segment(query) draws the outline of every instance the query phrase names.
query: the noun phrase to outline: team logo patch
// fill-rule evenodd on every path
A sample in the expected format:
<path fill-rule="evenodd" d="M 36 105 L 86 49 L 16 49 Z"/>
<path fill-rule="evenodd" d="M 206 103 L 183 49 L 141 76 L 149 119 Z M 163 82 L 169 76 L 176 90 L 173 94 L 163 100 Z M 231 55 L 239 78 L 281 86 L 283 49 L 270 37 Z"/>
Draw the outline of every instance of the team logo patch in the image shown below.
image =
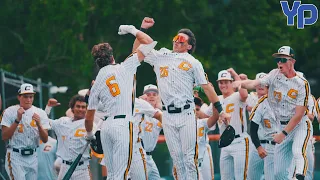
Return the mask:
<path fill-rule="evenodd" d="M 288 92 L 288 94 L 287 94 L 290 98 L 295 99 L 297 98 L 298 92 L 298 91 L 294 89 L 290 89 Z"/>
<path fill-rule="evenodd" d="M 191 67 L 192 69 L 192 65 L 190 63 L 186 62 L 182 62 L 178 67 L 178 68 L 183 70 L 186 71 L 188 71 Z"/>

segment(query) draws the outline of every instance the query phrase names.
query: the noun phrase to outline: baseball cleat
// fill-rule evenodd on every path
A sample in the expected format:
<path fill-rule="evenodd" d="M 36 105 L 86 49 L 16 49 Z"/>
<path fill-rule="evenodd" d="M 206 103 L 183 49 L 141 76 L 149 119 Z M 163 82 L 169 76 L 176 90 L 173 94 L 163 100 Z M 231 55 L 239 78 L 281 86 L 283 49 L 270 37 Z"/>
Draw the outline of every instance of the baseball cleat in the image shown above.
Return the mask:
<path fill-rule="evenodd" d="M 141 44 L 137 49 L 137 50 L 141 51 L 141 53 L 145 56 L 147 56 L 154 48 L 157 44 L 157 41 L 153 41 L 152 43 L 148 44 Z"/>

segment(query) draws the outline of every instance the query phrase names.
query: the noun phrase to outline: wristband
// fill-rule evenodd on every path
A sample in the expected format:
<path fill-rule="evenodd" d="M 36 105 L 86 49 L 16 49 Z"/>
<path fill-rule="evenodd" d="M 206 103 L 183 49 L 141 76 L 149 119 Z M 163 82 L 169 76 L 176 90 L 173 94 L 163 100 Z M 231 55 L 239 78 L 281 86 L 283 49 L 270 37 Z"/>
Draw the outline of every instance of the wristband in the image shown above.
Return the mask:
<path fill-rule="evenodd" d="M 140 31 L 141 31 L 145 33 L 147 32 L 147 29 L 145 28 L 140 27 Z"/>
<path fill-rule="evenodd" d="M 289 134 L 284 130 L 282 130 L 282 133 L 286 136 Z"/>
<path fill-rule="evenodd" d="M 220 114 L 223 110 L 223 109 L 219 101 L 218 101 L 214 103 L 214 107 L 216 108 L 219 113 Z"/>
<path fill-rule="evenodd" d="M 47 115 L 49 115 L 51 111 L 52 107 L 47 105 L 46 104 L 45 111 Z"/>
<path fill-rule="evenodd" d="M 18 124 L 21 123 L 17 120 L 13 121 Z"/>

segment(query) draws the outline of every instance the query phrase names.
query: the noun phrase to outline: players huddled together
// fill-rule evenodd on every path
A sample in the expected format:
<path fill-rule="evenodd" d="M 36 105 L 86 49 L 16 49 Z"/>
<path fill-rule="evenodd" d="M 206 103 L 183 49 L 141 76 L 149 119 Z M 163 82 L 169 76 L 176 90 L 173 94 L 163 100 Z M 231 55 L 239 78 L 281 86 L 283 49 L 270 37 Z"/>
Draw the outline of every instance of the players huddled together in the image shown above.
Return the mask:
<path fill-rule="evenodd" d="M 212 158 L 218 152 L 212 152 L 209 142 L 208 132 L 218 129 L 220 133 L 219 148 L 221 148 L 220 161 L 221 180 L 255 180 L 312 179 L 315 162 L 314 155 L 313 121 L 320 115 L 319 101 L 311 93 L 310 85 L 302 73 L 295 70 L 294 65 L 296 61 L 293 49 L 288 46 L 283 46 L 272 56 L 277 66 L 268 73 L 258 73 L 253 81 L 249 79 L 246 74 L 239 74 L 232 68 L 220 71 L 216 82 L 222 95 L 218 96 L 207 76 L 200 61 L 191 56 L 196 47 L 196 36 L 188 29 L 181 29 L 173 39 L 172 51 L 166 48 L 154 49 L 157 44 L 146 32 L 156 23 L 152 18 L 144 17 L 139 31 L 133 25 L 120 25 L 118 35 L 132 34 L 135 38 L 131 55 L 121 63 L 116 63 L 110 43 L 101 43 L 94 46 L 91 51 L 94 61 L 99 68 L 99 72 L 88 90 L 80 92 L 71 98 L 67 115 L 54 120 L 48 117 L 52 108 L 61 104 L 56 99 L 49 99 L 45 111 L 33 106 L 35 92 L 31 84 L 22 84 L 18 92 L 19 103 L 4 110 L 1 120 L 2 139 L 7 142 L 5 165 L 7 174 L 11 180 L 62 179 L 86 180 L 95 177 L 111 180 L 156 180 L 161 179 L 157 166 L 152 157 L 161 129 L 164 133 L 165 140 L 173 162 L 172 176 L 177 180 L 214 180 L 214 170 Z M 136 99 L 136 72 L 142 61 L 151 65 L 156 75 L 157 85 L 149 84 L 145 86 L 140 97 Z M 90 169 L 90 160 L 95 156 L 102 167 L 102 174 L 93 174 Z M 209 101 L 209 106 L 199 97 L 199 88 L 203 91 Z M 249 94 L 247 90 L 255 90 Z M 249 127 L 247 121 L 251 122 Z"/>

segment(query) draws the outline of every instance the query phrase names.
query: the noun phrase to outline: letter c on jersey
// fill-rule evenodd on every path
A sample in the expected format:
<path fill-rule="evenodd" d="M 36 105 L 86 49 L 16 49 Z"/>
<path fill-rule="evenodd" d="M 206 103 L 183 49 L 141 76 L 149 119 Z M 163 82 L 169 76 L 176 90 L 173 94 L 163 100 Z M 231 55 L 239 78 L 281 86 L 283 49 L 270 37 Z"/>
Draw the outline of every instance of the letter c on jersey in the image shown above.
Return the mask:
<path fill-rule="evenodd" d="M 188 71 L 191 67 L 192 69 L 192 65 L 190 63 L 186 62 L 182 62 L 178 67 L 178 68 L 183 70 L 186 71 Z"/>
<path fill-rule="evenodd" d="M 234 107 L 233 109 L 234 103 L 230 104 L 229 103 L 226 107 L 226 113 L 230 113 L 234 111 Z"/>
<path fill-rule="evenodd" d="M 295 99 L 297 98 L 298 92 L 298 91 L 294 89 L 291 89 L 289 90 L 287 95 L 292 98 Z"/>
<path fill-rule="evenodd" d="M 77 129 L 74 135 L 76 137 L 83 137 L 86 131 L 85 129 Z"/>

